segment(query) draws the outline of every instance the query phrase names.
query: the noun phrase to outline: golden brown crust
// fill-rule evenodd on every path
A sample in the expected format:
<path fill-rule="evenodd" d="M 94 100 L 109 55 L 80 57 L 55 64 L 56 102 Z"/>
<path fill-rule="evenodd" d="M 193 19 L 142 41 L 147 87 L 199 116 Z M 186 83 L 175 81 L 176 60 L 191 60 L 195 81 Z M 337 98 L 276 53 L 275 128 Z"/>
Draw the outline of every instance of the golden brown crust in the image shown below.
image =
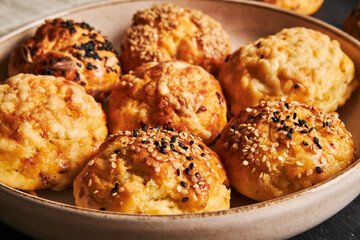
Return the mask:
<path fill-rule="evenodd" d="M 226 116 L 227 110 L 226 103 L 219 83 L 213 76 L 200 67 L 191 65 L 185 62 L 177 61 L 171 61 L 159 63 L 147 63 L 126 75 L 122 76 L 120 84 L 114 89 L 109 98 L 109 104 L 108 119 L 110 132 L 114 133 L 119 130 L 138 129 L 144 124 L 154 127 L 166 124 L 178 130 L 188 131 L 202 138 L 205 143 L 209 144 L 213 143 L 217 135 L 226 124 L 227 120 Z"/>
<path fill-rule="evenodd" d="M 360 40 L 360 3 L 359 1 L 358 5 L 353 8 L 348 15 L 345 21 L 343 26 L 343 30 L 347 32 L 351 35 Z"/>
<path fill-rule="evenodd" d="M 216 144 L 216 151 L 224 164 L 232 187 L 242 194 L 255 200 L 262 201 L 292 193 L 319 183 L 337 174 L 355 161 L 354 144 L 351 135 L 345 128 L 344 123 L 335 116 L 321 112 L 314 108 L 294 102 L 272 101 L 262 100 L 259 105 L 243 109 L 237 116 L 232 119 L 224 129 L 220 138 Z"/>
<path fill-rule="evenodd" d="M 0 87 L 0 182 L 12 187 L 25 190 L 34 190 L 48 188 L 55 190 L 61 190 L 72 184 L 74 179 L 84 166 L 87 160 L 107 136 L 105 116 L 99 104 L 79 86 L 62 78 L 56 78 L 52 76 L 37 76 L 29 74 L 18 74 L 4 82 Z"/>
<path fill-rule="evenodd" d="M 217 155 L 198 138 L 187 132 L 176 132 L 171 129 L 152 128 L 145 127 L 139 130 L 119 132 L 109 137 L 101 146 L 97 155 L 89 161 L 83 170 L 74 181 L 75 205 L 88 208 L 131 213 L 156 214 L 173 214 L 214 211 L 228 209 L 230 204 L 230 190 L 226 187 L 228 183 L 225 171 L 220 162 Z"/>
<path fill-rule="evenodd" d="M 278 33 L 242 46 L 231 55 L 224 64 L 219 74 L 219 80 L 231 107 L 231 113 L 235 115 L 244 107 L 255 105 L 263 98 L 270 96 L 283 96 L 287 99 L 297 101 L 316 106 L 327 112 L 335 111 L 338 106 L 342 106 L 357 86 L 358 82 L 354 77 L 355 70 L 354 64 L 341 49 L 339 44 L 336 40 L 332 40 L 326 35 L 314 30 L 300 27 L 284 29 Z"/>
<path fill-rule="evenodd" d="M 142 11 L 137 11 L 133 18 L 133 24 L 128 29 L 122 43 L 121 50 L 121 60 L 124 72 L 128 72 L 146 62 L 157 62 L 166 61 L 174 59 L 182 60 L 192 64 L 201 66 L 207 71 L 213 74 L 217 74 L 223 61 L 230 52 L 230 38 L 219 23 L 210 17 L 195 9 L 183 8 L 168 3 L 161 5 L 155 5 Z"/>
<path fill-rule="evenodd" d="M 294 11 L 298 13 L 309 15 L 313 14 L 318 11 L 318 10 L 322 5 L 324 1 L 325 0 L 259 0 L 263 2 L 272 4 L 280 7 Z"/>
<path fill-rule="evenodd" d="M 121 71 L 117 54 L 109 41 L 86 23 L 77 23 L 71 20 L 66 20 L 59 19 L 48 20 L 41 26 L 37 30 L 34 36 L 28 39 L 22 44 L 16 48 L 10 58 L 9 69 L 9 75 L 12 76 L 21 73 L 27 73 L 47 75 L 51 75 L 59 77 L 63 77 L 84 87 L 87 93 L 93 95 L 97 100 L 101 101 L 112 88 L 115 84 L 119 82 Z"/>

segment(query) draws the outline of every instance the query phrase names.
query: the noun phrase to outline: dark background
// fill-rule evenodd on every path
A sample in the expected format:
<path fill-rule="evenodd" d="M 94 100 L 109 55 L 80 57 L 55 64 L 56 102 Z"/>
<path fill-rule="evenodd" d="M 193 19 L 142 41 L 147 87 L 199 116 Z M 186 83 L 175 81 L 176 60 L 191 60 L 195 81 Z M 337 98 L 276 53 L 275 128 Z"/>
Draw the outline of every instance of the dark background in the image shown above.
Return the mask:
<path fill-rule="evenodd" d="M 355 200 L 337 214 L 321 224 L 301 234 L 290 239 L 291 240 L 360 240 L 360 195 Z M 322 20 L 336 27 L 341 28 L 344 22 L 346 17 L 350 11 L 358 2 L 358 0 L 325 0 L 319 11 L 311 16 Z M 0 221 L 0 233 L 3 240 L 4 238 L 8 239 L 32 239 L 12 229 Z"/>

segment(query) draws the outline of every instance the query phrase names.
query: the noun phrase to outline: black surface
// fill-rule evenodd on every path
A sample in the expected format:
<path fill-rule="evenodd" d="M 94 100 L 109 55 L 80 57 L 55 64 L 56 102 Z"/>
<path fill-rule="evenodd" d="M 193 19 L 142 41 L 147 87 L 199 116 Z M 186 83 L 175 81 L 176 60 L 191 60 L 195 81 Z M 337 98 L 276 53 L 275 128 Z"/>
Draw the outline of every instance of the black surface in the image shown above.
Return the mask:
<path fill-rule="evenodd" d="M 334 216 L 317 226 L 301 234 L 288 240 L 360 240 L 360 195 L 354 201 Z M 325 0 L 324 4 L 317 13 L 312 16 L 322 20 L 336 27 L 341 28 L 349 11 L 358 3 L 358 0 Z M 32 239 L 10 228 L 0 221 L 0 234 L 7 239 Z"/>

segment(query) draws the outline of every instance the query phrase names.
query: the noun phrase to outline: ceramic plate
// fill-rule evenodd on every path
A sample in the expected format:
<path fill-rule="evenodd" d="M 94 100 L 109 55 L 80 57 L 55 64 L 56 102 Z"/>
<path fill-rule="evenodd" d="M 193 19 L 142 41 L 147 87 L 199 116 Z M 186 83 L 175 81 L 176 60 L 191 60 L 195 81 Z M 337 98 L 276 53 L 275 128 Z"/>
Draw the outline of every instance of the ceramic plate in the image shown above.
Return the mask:
<path fill-rule="evenodd" d="M 302 191 L 270 201 L 256 203 L 233 192 L 230 210 L 205 213 L 165 216 L 151 215 L 135 215 L 92 210 L 75 207 L 71 188 L 63 192 L 39 191 L 35 196 L 0 184 L 0 219 L 12 227 L 32 237 L 39 239 L 116 239 L 239 239 L 271 239 L 288 238 L 304 231 L 322 222 L 343 208 L 360 193 L 360 162 L 358 161 L 340 174 L 327 181 Z M 339 41 L 342 48 L 355 63 L 358 80 L 360 69 L 360 43 L 341 31 L 320 21 L 256 2 L 234 1 L 169 1 L 178 5 L 197 8 L 221 22 L 232 38 L 232 51 L 243 44 L 277 32 L 286 27 L 302 26 L 318 30 Z M 132 16 L 137 10 L 146 8 L 162 1 L 113 1 L 89 5 L 58 14 L 48 18 L 59 17 L 87 22 L 103 33 L 119 50 L 120 42 L 126 29 L 131 23 Z M 7 79 L 7 67 L 9 55 L 13 49 L 25 39 L 33 34 L 35 30 L 44 20 L 40 20 L 0 38 L 0 80 Z M 360 150 L 360 134 L 358 123 L 360 116 L 360 89 L 352 97 L 340 111 L 340 116 L 353 136 L 356 148 Z"/>

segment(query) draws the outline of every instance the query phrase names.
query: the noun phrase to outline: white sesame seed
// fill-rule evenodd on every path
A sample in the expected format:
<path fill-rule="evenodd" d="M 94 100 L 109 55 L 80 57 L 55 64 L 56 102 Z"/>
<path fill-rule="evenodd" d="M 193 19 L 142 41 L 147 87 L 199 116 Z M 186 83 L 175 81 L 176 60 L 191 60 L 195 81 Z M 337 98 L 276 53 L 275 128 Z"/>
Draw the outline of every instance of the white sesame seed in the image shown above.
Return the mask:
<path fill-rule="evenodd" d="M 185 195 L 189 193 L 188 190 L 184 189 L 183 190 L 182 188 L 181 193 Z"/>
<path fill-rule="evenodd" d="M 311 169 L 310 169 L 306 172 L 306 176 L 309 176 L 313 174 L 313 170 Z"/>
<path fill-rule="evenodd" d="M 92 184 L 92 179 L 89 179 L 87 186 L 90 187 Z"/>
<path fill-rule="evenodd" d="M 296 165 L 301 166 L 305 165 L 302 163 L 303 162 L 298 161 L 297 160 Z"/>
<path fill-rule="evenodd" d="M 111 167 L 115 169 L 116 168 L 116 164 L 117 163 L 113 162 L 111 163 Z"/>
<path fill-rule="evenodd" d="M 94 160 L 90 160 L 92 161 L 89 161 L 88 166 L 92 166 L 94 164 Z"/>

